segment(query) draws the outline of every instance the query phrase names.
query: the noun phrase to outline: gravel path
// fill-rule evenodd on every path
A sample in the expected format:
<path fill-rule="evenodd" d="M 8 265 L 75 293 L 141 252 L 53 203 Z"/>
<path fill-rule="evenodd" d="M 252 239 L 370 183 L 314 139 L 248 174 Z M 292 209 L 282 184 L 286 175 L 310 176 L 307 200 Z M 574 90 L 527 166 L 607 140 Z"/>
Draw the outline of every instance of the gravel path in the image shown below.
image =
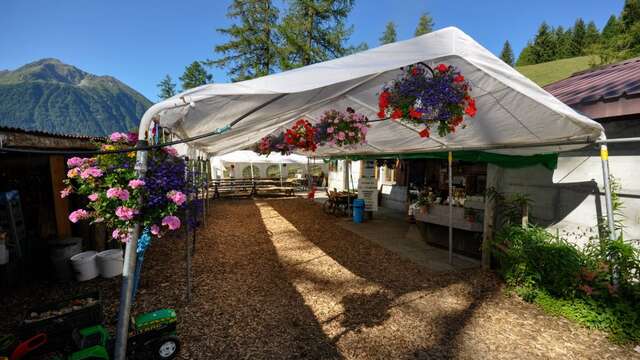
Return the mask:
<path fill-rule="evenodd" d="M 472 359 L 627 359 L 638 355 L 628 346 L 622 347 L 610 343 L 604 334 L 582 328 L 563 319 L 547 316 L 534 306 L 503 294 L 499 281 L 491 274 L 477 270 L 444 274 L 431 272 L 334 224 L 335 218 L 326 216 L 318 206 L 302 199 L 226 200 L 215 202 L 207 231 L 199 233 L 194 262 L 194 289 L 192 302 L 187 305 L 184 300 L 184 238 L 166 238 L 155 243 L 146 257 L 142 283 L 134 312 L 163 307 L 176 307 L 180 321 L 178 330 L 183 343 L 181 359 L 442 359 L 449 358 Z M 119 283 L 118 279 L 95 281 L 72 287 L 55 287 L 50 284 L 41 284 L 13 291 L 0 299 L 1 310 L 8 309 L 11 316 L 0 319 L 0 326 L 11 327 L 29 304 L 73 291 L 100 287 L 107 302 L 106 315 L 113 320 Z"/>

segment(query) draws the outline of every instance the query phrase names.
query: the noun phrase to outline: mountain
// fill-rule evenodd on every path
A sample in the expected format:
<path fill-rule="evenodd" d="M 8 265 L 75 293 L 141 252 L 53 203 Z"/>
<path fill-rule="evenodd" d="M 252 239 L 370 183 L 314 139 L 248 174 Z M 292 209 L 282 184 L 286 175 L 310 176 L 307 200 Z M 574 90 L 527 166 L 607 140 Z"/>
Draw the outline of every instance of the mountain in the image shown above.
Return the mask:
<path fill-rule="evenodd" d="M 55 59 L 42 59 L 13 70 L 0 70 L 0 125 L 31 130 L 38 130 L 57 133 L 101 136 L 116 131 L 125 131 L 136 129 L 144 112 L 153 104 L 141 94 L 115 78 L 110 76 L 96 76 Z"/>

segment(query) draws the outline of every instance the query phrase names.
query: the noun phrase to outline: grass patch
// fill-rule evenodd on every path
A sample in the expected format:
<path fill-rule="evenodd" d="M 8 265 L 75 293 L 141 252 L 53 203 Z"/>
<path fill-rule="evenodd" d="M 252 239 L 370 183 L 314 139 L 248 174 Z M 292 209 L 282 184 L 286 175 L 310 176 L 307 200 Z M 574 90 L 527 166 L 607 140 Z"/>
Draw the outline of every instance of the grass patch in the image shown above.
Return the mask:
<path fill-rule="evenodd" d="M 573 73 L 589 69 L 590 65 L 593 61 L 592 56 L 581 56 L 583 57 L 578 57 L 553 61 L 539 64 L 516 67 L 517 70 L 540 86 L 545 86 L 563 79 L 570 77 Z"/>

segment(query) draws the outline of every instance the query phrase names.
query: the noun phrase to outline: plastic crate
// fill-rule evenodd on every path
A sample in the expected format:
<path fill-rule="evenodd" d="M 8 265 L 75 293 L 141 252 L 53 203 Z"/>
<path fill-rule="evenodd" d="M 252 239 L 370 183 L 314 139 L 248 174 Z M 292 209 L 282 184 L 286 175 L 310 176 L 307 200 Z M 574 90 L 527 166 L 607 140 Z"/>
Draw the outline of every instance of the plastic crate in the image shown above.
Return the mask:
<path fill-rule="evenodd" d="M 73 329 L 86 327 L 102 323 L 104 317 L 103 312 L 100 292 L 95 291 L 72 297 L 59 301 L 36 306 L 28 310 L 20 326 L 19 331 L 20 337 L 23 339 L 38 333 L 43 332 L 48 335 L 50 342 L 67 342 L 72 340 L 71 336 Z M 67 306 L 75 300 L 85 299 L 90 298 L 97 300 L 94 304 L 62 314 L 40 320 L 29 321 L 29 315 L 33 312 L 42 313 L 42 312 L 59 310 Z"/>

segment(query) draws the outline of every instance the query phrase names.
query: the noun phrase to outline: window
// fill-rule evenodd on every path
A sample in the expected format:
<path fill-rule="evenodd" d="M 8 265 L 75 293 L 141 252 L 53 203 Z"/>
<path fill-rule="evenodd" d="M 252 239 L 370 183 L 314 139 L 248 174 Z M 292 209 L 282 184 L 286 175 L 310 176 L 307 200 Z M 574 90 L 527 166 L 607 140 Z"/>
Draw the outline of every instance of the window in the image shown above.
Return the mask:
<path fill-rule="evenodd" d="M 269 178 L 280 178 L 280 166 L 278 165 L 271 165 L 267 167 L 266 172 L 266 176 Z"/>
<path fill-rule="evenodd" d="M 260 177 L 260 172 L 258 167 L 254 165 L 246 166 L 242 171 L 242 177 L 245 178 L 252 178 L 251 167 L 253 167 L 253 177 L 256 178 Z"/>

